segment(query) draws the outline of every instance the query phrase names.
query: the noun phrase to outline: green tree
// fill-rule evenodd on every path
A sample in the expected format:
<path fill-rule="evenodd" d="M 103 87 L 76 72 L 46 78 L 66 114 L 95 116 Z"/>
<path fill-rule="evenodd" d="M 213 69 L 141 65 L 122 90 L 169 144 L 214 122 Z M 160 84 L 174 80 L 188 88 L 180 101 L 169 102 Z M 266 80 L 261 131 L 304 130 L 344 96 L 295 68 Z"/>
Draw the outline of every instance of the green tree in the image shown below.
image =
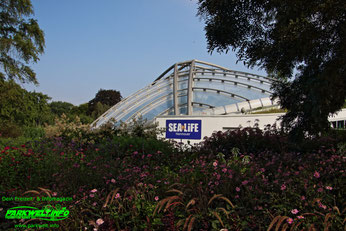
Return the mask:
<path fill-rule="evenodd" d="M 93 115 L 91 116 L 96 119 L 96 118 L 104 113 L 108 109 L 116 104 L 121 101 L 122 97 L 119 91 L 113 90 L 106 90 L 100 89 L 97 93 L 94 99 L 90 100 L 88 103 L 89 115 Z"/>
<path fill-rule="evenodd" d="M 268 73 L 280 80 L 273 85 L 274 93 L 273 97 L 278 97 L 281 105 L 289 110 L 283 118 L 284 124 L 291 134 L 299 138 L 306 132 L 316 134 L 329 128 L 327 117 L 338 111 L 344 104 L 346 97 L 346 5 L 344 0 L 297 0 L 285 1 L 269 0 L 265 1 L 261 0 L 238 1 L 234 0 L 199 0 L 198 14 L 207 22 L 205 28 L 209 51 L 228 52 L 230 48 L 237 53 L 238 59 L 250 67 L 259 66 L 266 69 Z"/>
<path fill-rule="evenodd" d="M 53 114 L 54 114 L 60 117 L 63 113 L 66 115 L 67 115 L 71 113 L 73 108 L 74 108 L 74 105 L 70 103 L 66 102 L 58 101 L 54 101 L 50 103 L 49 106 Z"/>
<path fill-rule="evenodd" d="M 22 88 L 12 80 L 10 81 L 6 81 L 0 80 L 0 123 L 3 124 L 9 123 L 14 124 L 20 126 L 38 126 L 42 125 L 47 122 L 51 119 L 51 114 L 50 109 L 48 103 L 49 97 L 41 93 L 35 92 L 29 92 Z"/>
<path fill-rule="evenodd" d="M 97 119 L 100 116 L 110 108 L 111 107 L 105 104 L 100 103 L 102 102 L 97 102 L 91 114 L 91 116 L 93 119 Z"/>
<path fill-rule="evenodd" d="M 30 0 L 1 0 L 0 3 L 0 79 L 6 80 L 7 79 L 11 79 L 18 80 L 22 82 L 31 82 L 38 84 L 35 73 L 28 65 L 32 62 L 37 62 L 39 59 L 39 55 L 43 53 L 45 44 L 44 35 L 37 22 L 37 21 L 29 17 L 34 13 L 31 2 Z"/>
<path fill-rule="evenodd" d="M 88 103 L 83 103 L 85 104 L 81 104 L 78 106 L 74 106 L 71 111 L 71 112 L 73 115 L 77 115 L 79 117 L 82 124 L 89 124 L 93 122 L 95 120 L 90 116 L 88 114 L 89 108 Z"/>
<path fill-rule="evenodd" d="M 83 103 L 85 104 L 81 104 L 78 106 L 76 106 L 72 108 L 71 113 L 78 115 L 82 114 L 87 115 L 89 109 L 88 108 L 88 103 Z"/>

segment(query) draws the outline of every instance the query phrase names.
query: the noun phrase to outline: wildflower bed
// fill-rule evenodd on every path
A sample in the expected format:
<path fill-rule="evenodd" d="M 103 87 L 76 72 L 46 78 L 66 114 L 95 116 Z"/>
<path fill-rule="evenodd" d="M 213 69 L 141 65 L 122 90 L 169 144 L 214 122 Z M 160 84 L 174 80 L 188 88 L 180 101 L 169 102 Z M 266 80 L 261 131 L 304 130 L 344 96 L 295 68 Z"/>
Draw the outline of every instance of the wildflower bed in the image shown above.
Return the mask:
<path fill-rule="evenodd" d="M 0 149 L 0 193 L 2 197 L 20 196 L 71 197 L 73 201 L 51 202 L 52 206 L 60 205 L 70 210 L 69 219 L 53 222 L 60 225 L 55 230 L 217 230 L 225 229 L 232 230 L 324 230 L 345 230 L 345 153 L 343 147 L 331 141 L 313 140 L 314 145 L 300 149 L 289 143 L 283 135 L 245 129 L 234 133 L 216 133 L 206 139 L 203 145 L 188 148 L 152 138 L 95 134 L 74 139 L 67 137 L 58 137 L 31 142 L 15 146 L 5 146 Z M 45 206 L 44 202 L 30 202 L 0 201 L 0 229 L 11 230 L 15 224 L 46 223 L 38 220 L 4 220 L 6 209 L 17 206 Z"/>

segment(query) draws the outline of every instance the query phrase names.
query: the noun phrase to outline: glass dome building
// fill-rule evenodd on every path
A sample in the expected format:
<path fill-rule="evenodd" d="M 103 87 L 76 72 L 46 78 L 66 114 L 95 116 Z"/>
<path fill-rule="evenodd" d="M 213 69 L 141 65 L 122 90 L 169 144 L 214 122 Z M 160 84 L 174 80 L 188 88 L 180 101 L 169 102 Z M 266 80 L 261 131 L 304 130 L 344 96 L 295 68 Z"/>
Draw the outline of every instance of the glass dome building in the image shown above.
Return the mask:
<path fill-rule="evenodd" d="M 243 112 L 261 108 L 276 106 L 277 104 L 269 99 L 271 94 L 270 87 L 273 79 L 266 77 L 248 73 L 231 70 L 214 64 L 196 60 L 192 60 L 173 64 L 149 85 L 131 95 L 112 107 L 91 124 L 93 128 L 97 128 L 112 119 L 118 122 L 128 122 L 140 117 L 150 122 L 159 116 L 209 116 L 239 114 Z"/>

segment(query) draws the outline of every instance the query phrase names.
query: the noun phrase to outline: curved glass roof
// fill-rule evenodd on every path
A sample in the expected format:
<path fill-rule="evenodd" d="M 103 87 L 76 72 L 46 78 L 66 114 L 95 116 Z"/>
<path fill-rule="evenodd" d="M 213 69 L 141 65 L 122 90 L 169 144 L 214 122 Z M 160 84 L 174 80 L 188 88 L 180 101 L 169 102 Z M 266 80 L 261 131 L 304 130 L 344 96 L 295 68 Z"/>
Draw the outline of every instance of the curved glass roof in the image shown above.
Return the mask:
<path fill-rule="evenodd" d="M 92 123 L 92 127 L 98 127 L 112 119 L 118 122 L 128 122 L 136 118 L 142 117 L 148 121 L 152 121 L 156 116 L 167 115 L 222 115 L 235 113 L 239 113 L 242 109 L 246 110 L 275 105 L 277 104 L 268 98 L 271 94 L 270 87 L 273 80 L 271 78 L 243 72 L 234 71 L 214 64 L 196 60 L 183 62 L 174 64 L 164 72 L 152 83 L 128 97 L 124 99 L 112 107 L 96 120 Z"/>

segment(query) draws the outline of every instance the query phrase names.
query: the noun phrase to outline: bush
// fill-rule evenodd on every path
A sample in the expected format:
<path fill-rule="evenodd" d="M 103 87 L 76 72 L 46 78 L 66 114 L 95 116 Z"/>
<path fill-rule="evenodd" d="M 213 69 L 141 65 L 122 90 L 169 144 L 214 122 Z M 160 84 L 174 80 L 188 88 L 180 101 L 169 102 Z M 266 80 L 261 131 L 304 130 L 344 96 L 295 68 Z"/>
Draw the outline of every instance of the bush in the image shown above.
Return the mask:
<path fill-rule="evenodd" d="M 32 140 L 37 140 L 44 137 L 45 136 L 45 132 L 43 127 L 24 127 L 23 130 L 23 136 L 27 138 L 30 138 Z"/>
<path fill-rule="evenodd" d="M 24 191 L 41 187 L 51 189 L 50 194 L 73 197 L 73 201 L 64 204 L 71 212 L 70 220 L 60 222 L 60 230 L 79 230 L 87 228 L 102 230 L 185 230 L 189 227 L 193 230 L 219 230 L 223 228 L 230 230 L 268 230 L 278 229 L 307 230 L 311 228 L 319 230 L 342 230 L 345 213 L 343 182 L 346 175 L 344 168 L 346 161 L 342 152 L 343 146 L 333 147 L 333 143 L 325 146 L 326 140 L 316 139 L 317 144 L 310 146 L 312 141 L 308 140 L 297 148 L 314 147 L 303 152 L 297 151 L 285 141 L 286 137 L 274 131 L 267 133 L 256 130 L 243 129 L 234 133 L 217 133 L 206 140 L 203 147 L 188 149 L 176 148 L 180 144 L 173 144 L 150 137 L 139 137 L 132 135 L 120 136 L 116 130 L 106 130 L 102 132 L 82 133 L 82 137 L 76 141 L 69 136 L 46 138 L 17 147 L 7 146 L 0 150 L 0 177 L 2 181 L 0 188 L 1 194 L 5 196 L 21 195 Z M 28 195 L 38 192 L 32 191 Z M 276 143 L 282 140 L 281 144 Z"/>
<path fill-rule="evenodd" d="M 22 135 L 22 129 L 17 125 L 13 123 L 9 122 L 4 122 L 4 120 L 0 126 L 0 137 L 9 138 L 16 138 Z"/>
<path fill-rule="evenodd" d="M 68 137 L 72 139 L 75 138 L 81 138 L 82 134 L 83 133 L 91 131 L 89 125 L 86 125 L 82 124 L 78 116 L 76 116 L 73 120 L 69 119 L 68 118 L 64 113 L 60 118 L 55 118 L 55 124 L 53 125 L 46 125 L 44 129 L 46 137 L 60 137 L 58 136 Z"/>
<path fill-rule="evenodd" d="M 234 148 L 238 148 L 240 152 L 245 154 L 254 153 L 258 153 L 264 151 L 270 151 L 276 153 L 293 152 L 308 153 L 323 147 L 334 147 L 342 140 L 339 132 L 338 135 L 326 135 L 321 137 L 309 138 L 296 142 L 291 141 L 288 136 L 275 128 L 271 128 L 269 127 L 264 130 L 257 128 L 252 128 L 248 127 L 243 129 L 239 129 L 234 131 L 218 132 L 212 134 L 211 137 L 205 137 L 199 149 L 199 152 L 211 151 L 215 155 L 221 152 L 227 156 L 231 155 L 231 150 Z"/>

